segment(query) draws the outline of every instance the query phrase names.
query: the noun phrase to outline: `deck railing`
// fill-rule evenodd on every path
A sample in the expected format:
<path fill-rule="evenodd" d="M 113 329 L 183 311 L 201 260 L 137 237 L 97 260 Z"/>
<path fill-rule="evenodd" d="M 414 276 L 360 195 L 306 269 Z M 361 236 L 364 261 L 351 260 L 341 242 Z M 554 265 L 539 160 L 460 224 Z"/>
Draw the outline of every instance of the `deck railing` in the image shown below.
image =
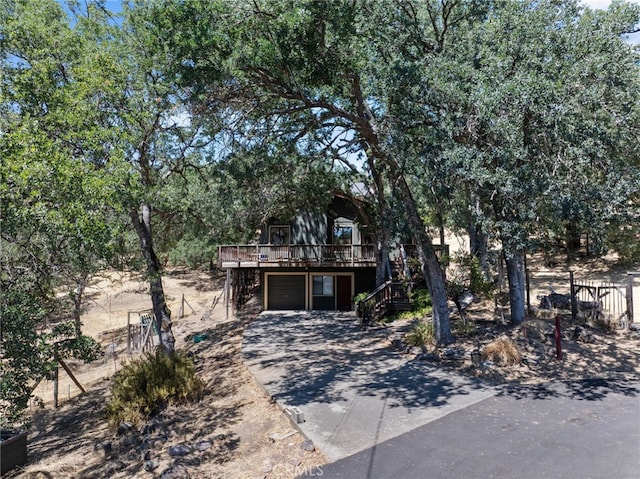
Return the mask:
<path fill-rule="evenodd" d="M 232 245 L 219 247 L 218 261 L 220 266 L 231 263 L 235 263 L 239 265 L 243 263 L 259 265 L 263 263 L 307 263 L 324 264 L 347 263 L 376 262 L 375 245 L 261 245 Z"/>

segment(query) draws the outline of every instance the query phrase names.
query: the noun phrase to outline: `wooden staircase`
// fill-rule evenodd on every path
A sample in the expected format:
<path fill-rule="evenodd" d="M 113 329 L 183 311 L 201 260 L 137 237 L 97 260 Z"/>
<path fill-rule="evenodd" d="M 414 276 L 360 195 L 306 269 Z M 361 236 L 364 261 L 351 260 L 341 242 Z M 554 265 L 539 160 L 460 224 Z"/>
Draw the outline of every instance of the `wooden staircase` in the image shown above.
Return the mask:
<path fill-rule="evenodd" d="M 411 283 L 389 280 L 377 288 L 371 293 L 356 304 L 356 310 L 363 324 L 367 324 L 380 318 L 390 313 L 411 310 L 412 306 L 409 294 Z"/>

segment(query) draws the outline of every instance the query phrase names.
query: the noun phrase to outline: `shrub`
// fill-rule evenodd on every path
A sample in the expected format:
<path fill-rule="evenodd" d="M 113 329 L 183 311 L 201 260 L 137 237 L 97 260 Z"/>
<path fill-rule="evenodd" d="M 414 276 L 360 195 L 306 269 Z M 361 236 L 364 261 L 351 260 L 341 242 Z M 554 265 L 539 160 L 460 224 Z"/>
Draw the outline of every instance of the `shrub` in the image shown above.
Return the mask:
<path fill-rule="evenodd" d="M 468 322 L 459 321 L 454 324 L 454 336 L 473 336 L 479 333 L 477 329 L 476 325 L 471 322 L 467 321 Z"/>
<path fill-rule="evenodd" d="M 423 347 L 433 341 L 434 335 L 433 323 L 420 320 L 416 320 L 412 325 L 410 331 L 405 335 L 405 342 L 411 346 L 418 346 Z"/>
<path fill-rule="evenodd" d="M 497 364 L 507 366 L 518 364 L 521 362 L 521 355 L 512 341 L 506 337 L 502 337 L 493 341 L 486 346 L 483 351 L 483 358 L 490 360 Z"/>
<path fill-rule="evenodd" d="M 420 312 L 427 311 L 427 314 L 430 314 L 432 305 L 430 295 L 427 289 L 417 288 L 412 291 L 411 296 L 411 301 L 415 312 Z"/>
<path fill-rule="evenodd" d="M 193 401 L 201 397 L 204 389 L 204 384 L 195 374 L 195 369 L 191 360 L 183 353 L 167 354 L 159 349 L 154 353 L 148 353 L 143 358 L 132 361 L 116 374 L 112 387 L 112 398 L 107 404 L 107 413 L 110 424 L 114 426 L 123 421 L 139 424 L 166 405 Z"/>

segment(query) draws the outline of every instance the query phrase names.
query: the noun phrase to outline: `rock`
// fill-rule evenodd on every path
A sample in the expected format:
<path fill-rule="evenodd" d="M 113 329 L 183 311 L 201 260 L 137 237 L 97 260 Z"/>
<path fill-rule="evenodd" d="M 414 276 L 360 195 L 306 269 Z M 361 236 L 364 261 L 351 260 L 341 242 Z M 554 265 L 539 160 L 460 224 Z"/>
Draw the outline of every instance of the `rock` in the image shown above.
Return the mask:
<path fill-rule="evenodd" d="M 126 464 L 124 462 L 120 461 L 113 461 L 115 462 L 110 462 L 105 465 L 105 473 L 106 477 L 109 477 L 115 475 L 115 473 L 122 470 L 126 468 Z"/>
<path fill-rule="evenodd" d="M 309 452 L 313 452 L 315 449 L 315 447 L 312 441 L 308 439 L 303 442 L 300 447 L 303 451 Z"/>
<path fill-rule="evenodd" d="M 465 355 L 465 351 L 463 349 L 459 348 L 446 348 L 442 353 L 442 357 L 449 360 L 464 359 Z"/>
<path fill-rule="evenodd" d="M 413 347 L 410 349 L 410 353 L 416 355 L 422 354 L 421 353 L 422 351 L 420 347 Z"/>
<path fill-rule="evenodd" d="M 194 447 L 197 451 L 202 452 L 212 447 L 212 443 L 209 441 L 204 440 L 206 441 L 200 441 L 195 444 Z"/>
<path fill-rule="evenodd" d="M 584 328 L 580 326 L 576 326 L 572 334 L 571 339 L 581 342 L 588 343 L 593 342 L 593 335 Z"/>
<path fill-rule="evenodd" d="M 153 447 L 154 441 L 147 436 L 145 436 L 142 440 L 142 441 L 139 447 L 141 451 L 150 449 Z"/>
<path fill-rule="evenodd" d="M 551 291 L 550 295 L 544 296 L 537 296 L 540 301 L 539 308 L 542 309 L 558 309 L 571 310 L 571 294 L 561 294 Z"/>
<path fill-rule="evenodd" d="M 112 448 L 112 443 L 108 441 L 102 441 L 104 442 L 99 442 L 95 444 L 94 449 L 95 451 L 102 452 L 104 453 L 105 457 L 109 456 L 111 454 L 113 447 Z"/>
<path fill-rule="evenodd" d="M 144 470 L 148 472 L 154 471 L 154 470 L 158 468 L 159 464 L 155 461 L 151 460 L 146 460 L 143 465 Z"/>
<path fill-rule="evenodd" d="M 121 423 L 120 423 L 117 429 L 117 435 L 119 436 L 127 434 L 133 429 L 133 424 L 128 422 L 123 422 Z"/>
<path fill-rule="evenodd" d="M 439 361 L 439 356 L 433 353 L 423 353 L 416 356 L 416 359 L 424 361 L 428 361 L 435 362 Z"/>
<path fill-rule="evenodd" d="M 191 453 L 192 451 L 191 447 L 188 446 L 184 444 L 180 444 L 178 445 L 169 447 L 168 450 L 169 455 L 173 457 L 180 457 L 185 456 Z"/>
<path fill-rule="evenodd" d="M 141 434 L 145 435 L 149 435 L 154 433 L 161 429 L 161 425 L 158 421 L 154 419 L 146 423 L 141 429 Z"/>
<path fill-rule="evenodd" d="M 183 465 L 174 465 L 164 470 L 161 474 L 159 479 L 189 479 L 190 477 L 187 468 Z"/>
<path fill-rule="evenodd" d="M 124 447 L 129 448 L 135 446 L 138 442 L 138 438 L 135 436 L 127 436 L 122 439 L 121 443 Z"/>

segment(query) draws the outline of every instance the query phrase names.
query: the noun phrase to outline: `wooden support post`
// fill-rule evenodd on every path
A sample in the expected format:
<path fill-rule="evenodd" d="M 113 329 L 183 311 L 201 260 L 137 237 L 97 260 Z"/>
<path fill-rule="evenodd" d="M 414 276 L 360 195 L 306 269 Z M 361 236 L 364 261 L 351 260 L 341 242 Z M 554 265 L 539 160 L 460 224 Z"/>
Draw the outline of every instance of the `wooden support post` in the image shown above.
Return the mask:
<path fill-rule="evenodd" d="M 131 331 L 130 316 L 130 312 L 128 312 L 127 315 L 127 353 L 130 354 L 131 352 Z"/>
<path fill-rule="evenodd" d="M 531 312 L 530 288 L 530 278 L 529 271 L 527 265 L 527 259 L 526 254 L 527 253 L 523 254 L 525 274 L 526 299 L 527 310 L 527 314 L 528 316 Z"/>
<path fill-rule="evenodd" d="M 64 362 L 63 360 L 59 359 L 58 360 L 59 364 L 61 365 L 67 374 L 72 380 L 77 387 L 79 388 L 82 393 L 86 393 L 86 391 L 77 379 L 73 374 L 70 369 Z"/>
<path fill-rule="evenodd" d="M 55 371 L 54 375 L 53 394 L 53 405 L 54 409 L 58 409 L 58 398 L 59 376 L 59 369 L 57 365 Z"/>
<path fill-rule="evenodd" d="M 563 356 L 562 351 L 562 345 L 561 324 L 561 320 L 559 315 L 556 315 L 555 320 L 555 332 L 556 354 L 556 360 L 562 360 Z"/>
<path fill-rule="evenodd" d="M 628 317 L 627 324 L 628 329 L 634 320 L 633 290 L 634 276 L 632 273 L 628 273 L 628 277 L 626 297 L 627 307 L 627 313 Z"/>
<path fill-rule="evenodd" d="M 225 299 L 226 315 L 226 319 L 228 319 L 229 315 L 229 292 L 231 273 L 230 269 L 227 269 L 226 273 L 225 292 Z"/>
<path fill-rule="evenodd" d="M 574 273 L 573 271 L 570 271 L 570 294 L 571 306 L 572 320 L 575 321 L 577 317 L 577 300 L 575 288 Z"/>

